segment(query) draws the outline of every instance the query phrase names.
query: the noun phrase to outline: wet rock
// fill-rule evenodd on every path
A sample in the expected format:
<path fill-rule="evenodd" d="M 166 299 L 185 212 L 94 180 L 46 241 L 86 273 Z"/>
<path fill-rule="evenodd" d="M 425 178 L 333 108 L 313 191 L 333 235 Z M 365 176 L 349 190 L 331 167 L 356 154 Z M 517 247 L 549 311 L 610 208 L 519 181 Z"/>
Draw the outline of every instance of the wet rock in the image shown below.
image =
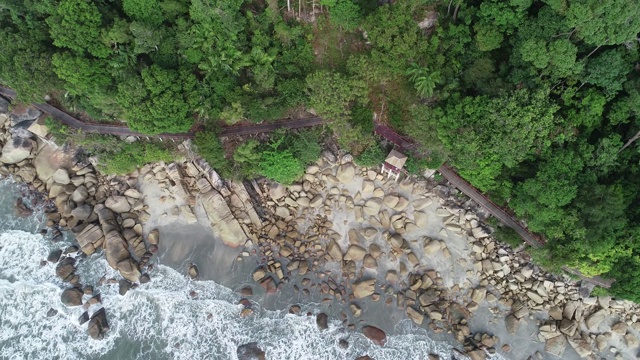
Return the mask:
<path fill-rule="evenodd" d="M 253 289 L 249 286 L 244 286 L 240 291 L 241 295 L 246 296 L 253 296 Z"/>
<path fill-rule="evenodd" d="M 89 322 L 88 326 L 88 330 L 89 334 L 93 339 L 97 340 L 101 340 L 104 338 L 105 334 L 109 329 L 106 317 L 105 309 L 101 307 L 97 312 L 93 314 Z"/>
<path fill-rule="evenodd" d="M 328 328 L 328 315 L 324 313 L 319 313 L 316 317 L 316 323 L 317 325 L 320 330 L 324 330 Z"/>
<path fill-rule="evenodd" d="M 242 345 L 237 348 L 237 356 L 238 360 L 266 360 L 265 352 L 260 349 L 257 342 L 253 342 L 246 344 Z"/>
<path fill-rule="evenodd" d="M 560 332 L 572 338 L 578 328 L 578 324 L 576 320 L 563 319 L 560 323 L 558 328 Z"/>
<path fill-rule="evenodd" d="M 52 317 L 58 314 L 58 310 L 51 308 L 47 311 L 46 316 L 48 317 Z"/>
<path fill-rule="evenodd" d="M 140 276 L 140 284 L 144 284 L 150 282 L 151 280 L 149 275 L 145 273 Z"/>
<path fill-rule="evenodd" d="M 56 274 L 58 277 L 64 281 L 69 281 L 74 274 L 75 270 L 73 263 L 69 263 L 68 261 L 63 261 L 58 264 L 56 268 Z"/>
<path fill-rule="evenodd" d="M 386 335 L 384 331 L 376 327 L 367 325 L 369 326 L 364 326 L 362 329 L 362 333 L 368 338 L 376 344 L 380 346 L 383 346 L 386 342 Z"/>
<path fill-rule="evenodd" d="M 366 268 L 373 269 L 377 269 L 378 265 L 377 262 L 373 256 L 369 254 L 366 254 L 363 260 L 363 266 Z"/>
<path fill-rule="evenodd" d="M 407 315 L 412 321 L 418 325 L 422 324 L 424 320 L 424 316 L 422 313 L 410 306 L 408 307 L 407 308 Z"/>
<path fill-rule="evenodd" d="M 87 311 L 86 311 L 82 313 L 78 319 L 79 326 L 80 325 L 82 325 L 88 321 L 89 321 L 89 315 Z"/>
<path fill-rule="evenodd" d="M 59 261 L 62 254 L 62 250 L 60 249 L 56 250 L 54 250 L 50 252 L 46 260 L 52 263 L 56 263 Z"/>
<path fill-rule="evenodd" d="M 83 295 L 82 291 L 76 288 L 70 288 L 64 290 L 61 295 L 61 302 L 66 306 L 78 306 L 82 305 L 82 297 Z"/>
<path fill-rule="evenodd" d="M 195 264 L 191 264 L 189 267 L 188 272 L 189 277 L 193 280 L 197 278 L 199 274 L 199 272 L 197 267 Z"/>
<path fill-rule="evenodd" d="M 354 317 L 360 317 L 362 312 L 361 307 L 354 303 L 351 303 L 349 307 Z"/>
<path fill-rule="evenodd" d="M 339 347 L 343 349 L 348 349 L 349 345 L 349 342 L 345 339 L 340 339 L 338 343 Z"/>
<path fill-rule="evenodd" d="M 294 314 L 299 314 L 301 310 L 300 306 L 298 305 L 292 305 L 289 309 L 289 313 Z"/>
<path fill-rule="evenodd" d="M 124 279 L 122 279 L 118 281 L 119 287 L 119 293 L 122 297 L 123 296 L 130 290 L 132 285 L 131 282 L 128 281 Z"/>

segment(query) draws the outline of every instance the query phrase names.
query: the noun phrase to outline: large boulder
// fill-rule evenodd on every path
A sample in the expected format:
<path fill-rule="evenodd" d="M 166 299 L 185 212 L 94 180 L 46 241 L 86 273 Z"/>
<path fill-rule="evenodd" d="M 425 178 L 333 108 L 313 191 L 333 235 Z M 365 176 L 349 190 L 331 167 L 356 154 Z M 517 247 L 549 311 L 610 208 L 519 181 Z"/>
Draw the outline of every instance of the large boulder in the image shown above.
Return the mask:
<path fill-rule="evenodd" d="M 366 254 L 367 253 L 365 249 L 357 245 L 351 245 L 347 250 L 347 251 L 344 256 L 344 260 L 349 260 L 358 261 L 363 259 Z"/>
<path fill-rule="evenodd" d="M 425 254 L 430 255 L 434 254 L 439 251 L 441 250 L 441 245 L 439 241 L 434 239 L 426 238 L 425 237 L 424 244 L 424 248 Z"/>
<path fill-rule="evenodd" d="M 130 254 L 128 250 L 128 246 L 127 242 L 123 239 L 122 235 L 117 230 L 113 230 L 106 234 L 105 239 L 105 253 L 108 264 L 113 268 L 116 269 L 119 263 L 130 258 Z M 123 264 L 122 266 L 127 266 Z"/>
<path fill-rule="evenodd" d="M 109 329 L 106 317 L 105 309 L 101 307 L 97 312 L 93 314 L 89 322 L 88 326 L 88 330 L 89 334 L 93 339 L 98 340 L 102 340 L 105 334 Z"/>
<path fill-rule="evenodd" d="M 130 211 L 131 207 L 125 196 L 112 196 L 107 198 L 105 202 L 105 206 L 112 211 L 116 213 L 125 213 Z"/>
<path fill-rule="evenodd" d="M 353 292 L 355 298 L 360 299 L 367 297 L 373 294 L 375 291 L 376 279 L 370 279 L 368 280 L 364 280 L 354 283 L 352 288 Z"/>
<path fill-rule="evenodd" d="M 123 277 L 131 282 L 139 282 L 141 274 L 138 267 L 138 263 L 132 258 L 128 258 L 117 263 L 116 268 L 120 273 Z"/>
<path fill-rule="evenodd" d="M 219 236 L 224 243 L 229 246 L 234 247 L 242 246 L 247 241 L 247 236 L 244 232 L 238 221 L 233 215 L 227 203 L 219 192 L 212 190 L 207 193 L 201 195 L 201 204 L 206 214 L 215 235 Z"/>
<path fill-rule="evenodd" d="M 70 178 L 68 173 L 67 170 L 61 168 L 56 170 L 56 171 L 53 175 L 53 180 L 57 183 L 62 185 L 66 185 L 70 183 Z"/>
<path fill-rule="evenodd" d="M 383 203 L 383 200 L 379 198 L 372 198 L 365 202 L 363 209 L 363 213 L 370 216 L 374 216 L 378 214 Z"/>
<path fill-rule="evenodd" d="M 337 179 L 342 183 L 347 184 L 345 183 L 350 183 L 355 175 L 355 169 L 353 165 L 354 164 L 348 163 L 347 164 L 341 165 L 338 169 L 336 176 Z"/>
<path fill-rule="evenodd" d="M 505 318 L 505 325 L 507 330 L 511 335 L 515 335 L 516 334 L 519 327 L 519 320 L 512 313 Z"/>
<path fill-rule="evenodd" d="M 94 253 L 96 249 L 103 245 L 104 240 L 104 236 L 99 226 L 92 224 L 90 224 L 83 229 L 80 233 L 75 236 L 83 252 L 88 255 Z"/>
<path fill-rule="evenodd" d="M 78 306 L 82 305 L 82 299 L 83 293 L 80 289 L 74 288 L 70 288 L 64 290 L 61 295 L 61 302 L 66 306 Z"/>
<path fill-rule="evenodd" d="M 343 258 L 342 251 L 340 247 L 334 239 L 331 239 L 327 247 L 327 253 L 336 261 L 342 261 Z"/>
<path fill-rule="evenodd" d="M 89 196 L 88 189 L 83 185 L 82 185 L 75 189 L 71 196 L 71 199 L 77 204 L 83 203 Z M 54 180 L 55 182 L 55 178 L 54 176 Z"/>
<path fill-rule="evenodd" d="M 275 183 L 273 184 L 272 184 L 269 190 L 269 194 L 272 199 L 277 200 L 283 198 L 287 193 L 286 188 L 280 184 L 276 183 Z"/>
<path fill-rule="evenodd" d="M 92 212 L 92 208 L 91 206 L 87 204 L 83 204 L 83 205 L 78 206 L 74 209 L 71 211 L 71 215 L 75 218 L 79 220 L 84 221 L 88 219 L 91 216 Z"/>
<path fill-rule="evenodd" d="M 0 162 L 7 164 L 15 164 L 29 157 L 36 146 L 36 144 L 31 138 L 19 136 L 15 136 L 8 141 L 7 141 L 3 148 L 0 158 Z"/>
<path fill-rule="evenodd" d="M 603 321 L 608 314 L 607 310 L 605 309 L 600 309 L 591 315 L 587 318 L 585 323 L 587 327 L 589 330 L 593 330 L 597 328 L 599 324 Z"/>
<path fill-rule="evenodd" d="M 386 335 L 384 331 L 376 327 L 372 326 L 364 326 L 362 329 L 363 334 L 377 345 L 382 346 L 386 343 Z"/>
<path fill-rule="evenodd" d="M 159 244 L 160 236 L 159 231 L 158 229 L 154 229 L 148 234 L 147 239 L 147 241 L 152 245 L 157 245 Z"/>

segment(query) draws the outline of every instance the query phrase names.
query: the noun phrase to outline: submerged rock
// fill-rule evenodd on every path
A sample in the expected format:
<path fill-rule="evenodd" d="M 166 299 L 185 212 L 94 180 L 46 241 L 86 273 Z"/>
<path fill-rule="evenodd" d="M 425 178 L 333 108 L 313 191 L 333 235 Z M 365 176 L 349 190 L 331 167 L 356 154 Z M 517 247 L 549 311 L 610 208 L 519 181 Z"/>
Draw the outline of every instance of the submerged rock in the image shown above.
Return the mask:
<path fill-rule="evenodd" d="M 239 360 L 266 360 L 265 352 L 260 349 L 257 342 L 252 342 L 247 344 L 241 345 L 237 348 L 237 356 Z"/>

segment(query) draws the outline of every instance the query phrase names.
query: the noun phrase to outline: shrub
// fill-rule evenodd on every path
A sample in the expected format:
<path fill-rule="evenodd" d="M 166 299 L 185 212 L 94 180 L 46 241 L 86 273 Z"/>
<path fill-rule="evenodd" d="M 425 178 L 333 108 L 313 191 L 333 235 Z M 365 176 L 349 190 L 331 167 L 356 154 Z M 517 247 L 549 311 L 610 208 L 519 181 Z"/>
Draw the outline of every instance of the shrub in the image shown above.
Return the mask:
<path fill-rule="evenodd" d="M 111 174 L 124 175 L 133 172 L 136 168 L 152 162 L 164 161 L 169 162 L 173 159 L 170 152 L 156 143 L 148 143 L 136 142 L 134 143 L 124 143 L 117 152 L 104 153 L 99 156 L 101 162 L 99 166 L 100 171 L 106 174 Z"/>
<path fill-rule="evenodd" d="M 225 156 L 225 151 L 216 133 L 211 131 L 197 133 L 194 142 L 196 146 L 198 154 L 204 159 L 217 171 L 224 177 L 229 177 L 231 170 L 231 163 Z"/>
<path fill-rule="evenodd" d="M 262 152 L 261 156 L 260 171 L 263 176 L 283 184 L 288 185 L 299 178 L 304 173 L 304 166 L 294 155 L 290 150 L 281 148 L 282 144 L 285 138 L 281 137 L 276 140 L 272 140 L 267 149 Z"/>
<path fill-rule="evenodd" d="M 365 151 L 355 158 L 355 161 L 358 165 L 368 167 L 376 167 L 380 165 L 385 159 L 386 155 L 384 150 L 376 142 L 365 149 Z"/>

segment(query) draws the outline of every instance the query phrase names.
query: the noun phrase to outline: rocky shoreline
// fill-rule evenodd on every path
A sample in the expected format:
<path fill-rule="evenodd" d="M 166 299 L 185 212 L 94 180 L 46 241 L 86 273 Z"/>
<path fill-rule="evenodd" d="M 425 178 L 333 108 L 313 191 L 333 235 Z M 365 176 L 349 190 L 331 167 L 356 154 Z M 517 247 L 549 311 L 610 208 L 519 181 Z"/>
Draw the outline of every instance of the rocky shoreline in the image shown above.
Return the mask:
<path fill-rule="evenodd" d="M 572 280 L 547 274 L 531 263 L 527 254 L 515 251 L 493 239 L 477 205 L 449 187 L 424 179 L 406 179 L 398 183 L 386 179 L 375 170 L 356 166 L 350 156 L 325 152 L 317 164 L 309 167 L 300 182 L 287 187 L 265 181 L 244 184 L 225 181 L 202 160 L 150 164 L 125 177 L 102 176 L 87 159 L 75 161 L 75 152 L 54 147 L 26 130 L 24 124 L 41 115 L 32 108 L 17 114 L 9 113 L 5 103 L 0 108 L 0 144 L 2 148 L 0 174 L 29 184 L 56 205 L 47 214 L 47 225 L 53 233 L 59 228 L 70 229 L 79 245 L 53 253 L 46 260 L 57 264 L 56 274 L 70 286 L 62 292 L 61 301 L 68 306 L 82 306 L 85 310 L 78 323 L 87 323 L 90 337 L 102 340 L 108 330 L 108 311 L 101 306 L 100 294 L 94 293 L 92 284 L 83 284 L 75 269 L 82 258 L 102 249 L 107 261 L 122 277 L 99 280 L 119 284 L 121 294 L 151 280 L 152 258 L 161 245 L 162 232 L 148 226 L 150 219 L 170 223 L 179 218 L 186 223 L 207 222 L 214 236 L 239 251 L 237 261 L 256 258 L 259 264 L 253 272 L 253 280 L 270 295 L 287 286 L 306 296 L 315 291 L 323 295 L 323 302 L 341 304 L 344 328 L 361 331 L 376 344 L 383 346 L 387 335 L 380 325 L 360 321 L 364 301 L 378 302 L 403 311 L 415 324 L 437 333 L 451 333 L 469 359 L 483 359 L 496 352 L 508 357 L 514 347 L 521 345 L 507 342 L 533 323 L 538 331 L 527 335 L 529 342 L 539 342 L 539 349 L 529 354 L 531 359 L 566 358 L 571 351 L 583 358 L 636 358 L 639 330 L 638 305 L 605 297 L 581 297 L 577 286 Z M 490 320 L 477 326 L 472 323 L 480 313 L 490 314 Z M 196 280 L 201 264 L 191 264 L 187 275 Z M 326 329 L 328 318 L 324 313 L 316 314 L 318 326 Z M 244 353 L 261 353 L 255 344 L 241 347 Z M 255 288 L 246 286 L 240 294 L 250 299 Z M 244 301 L 243 316 L 250 316 L 251 301 Z M 152 183 L 161 193 L 149 193 L 145 186 Z M 293 303 L 290 312 L 299 313 L 301 307 Z M 451 356 L 462 357 L 462 351 Z"/>

